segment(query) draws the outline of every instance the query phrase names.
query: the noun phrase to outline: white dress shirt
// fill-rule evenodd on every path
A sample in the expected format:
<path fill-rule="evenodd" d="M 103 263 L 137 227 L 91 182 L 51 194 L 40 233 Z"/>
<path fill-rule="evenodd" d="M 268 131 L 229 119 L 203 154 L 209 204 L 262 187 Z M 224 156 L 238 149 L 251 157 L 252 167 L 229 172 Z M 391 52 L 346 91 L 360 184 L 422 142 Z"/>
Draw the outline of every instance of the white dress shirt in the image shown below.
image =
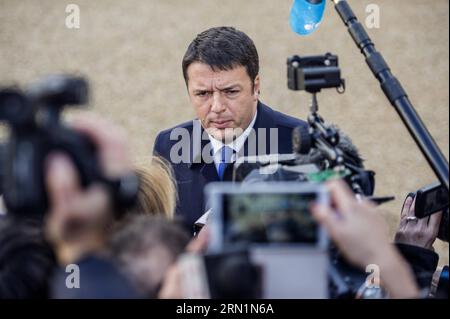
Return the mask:
<path fill-rule="evenodd" d="M 223 146 L 227 146 L 233 149 L 234 153 L 231 158 L 229 162 L 233 162 L 236 160 L 236 156 L 244 145 L 244 144 L 251 132 L 256 121 L 257 113 L 257 109 L 255 114 L 249 126 L 245 129 L 243 133 L 233 141 L 227 144 L 224 144 L 209 134 L 208 135 L 210 141 L 212 146 L 213 154 L 213 158 L 215 165 L 216 169 L 218 170 L 221 159 L 221 150 Z"/>

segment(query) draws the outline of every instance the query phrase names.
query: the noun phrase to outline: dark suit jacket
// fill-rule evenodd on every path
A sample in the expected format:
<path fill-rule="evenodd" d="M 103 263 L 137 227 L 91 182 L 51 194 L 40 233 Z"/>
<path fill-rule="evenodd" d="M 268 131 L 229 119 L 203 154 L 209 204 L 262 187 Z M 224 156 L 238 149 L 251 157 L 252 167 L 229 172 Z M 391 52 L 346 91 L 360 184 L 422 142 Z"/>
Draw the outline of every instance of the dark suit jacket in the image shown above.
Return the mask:
<path fill-rule="evenodd" d="M 93 255 L 82 257 L 76 264 L 79 268 L 79 288 L 74 287 L 70 288 L 66 285 L 67 281 L 72 284 L 73 277 L 68 277 L 75 274 L 71 268 L 67 273 L 65 267 L 58 268 L 50 282 L 51 294 L 51 299 L 138 299 L 143 298 L 131 284 L 127 278 L 121 273 L 112 261 L 105 258 Z"/>
<path fill-rule="evenodd" d="M 161 156 L 171 163 L 174 171 L 178 189 L 178 199 L 176 213 L 187 227 L 192 231 L 194 223 L 205 211 L 204 187 L 211 182 L 220 181 L 214 163 L 207 163 L 201 153 L 206 146 L 211 147 L 206 135 L 201 139 L 203 132 L 198 120 L 193 120 L 160 132 L 156 139 L 154 146 L 154 154 Z M 253 139 L 248 138 L 238 156 L 256 155 L 252 150 L 256 150 L 257 155 L 273 154 L 287 154 L 292 153 L 292 132 L 295 127 L 308 124 L 303 121 L 278 112 L 259 102 L 257 108 L 257 116 L 254 126 L 257 143 L 253 143 Z M 225 172 L 224 181 L 231 180 L 233 166 L 229 165 Z M 184 160 L 180 162 L 174 158 L 174 154 L 180 154 L 181 147 L 184 147 Z M 258 146 L 265 140 L 266 149 Z M 278 142 L 278 149 L 274 148 L 275 144 L 274 140 Z M 259 129 L 267 129 L 265 134 Z M 269 129 L 276 129 L 277 135 L 274 131 Z M 256 149 L 249 145 L 256 145 Z"/>

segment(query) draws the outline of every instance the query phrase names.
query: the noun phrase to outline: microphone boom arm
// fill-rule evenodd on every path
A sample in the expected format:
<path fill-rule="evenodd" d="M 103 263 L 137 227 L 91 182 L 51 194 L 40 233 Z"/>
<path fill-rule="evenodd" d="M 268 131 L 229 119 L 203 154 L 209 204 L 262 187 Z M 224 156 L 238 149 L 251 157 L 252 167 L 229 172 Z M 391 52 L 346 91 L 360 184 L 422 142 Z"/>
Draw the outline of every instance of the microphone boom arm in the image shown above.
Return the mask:
<path fill-rule="evenodd" d="M 327 125 L 322 118 L 318 113 L 317 93 L 312 93 L 311 113 L 308 117 L 308 123 L 312 130 L 312 135 L 314 136 L 315 146 L 318 149 L 326 156 L 329 162 L 331 167 L 335 167 L 339 169 L 344 169 L 344 160 L 342 151 L 338 148 L 339 140 L 339 133 L 333 128 Z"/>
<path fill-rule="evenodd" d="M 366 57 L 366 61 L 372 72 L 380 83 L 384 93 L 399 115 L 410 134 L 425 157 L 428 163 L 442 184 L 449 190 L 449 167 L 446 159 L 409 100 L 407 95 L 401 84 L 391 72 L 389 67 L 381 54 L 376 50 L 375 46 L 362 25 L 358 20 L 346 0 L 331 0 L 334 4 L 336 10 L 347 27 L 349 32 L 357 46 L 360 48 L 362 54 Z"/>

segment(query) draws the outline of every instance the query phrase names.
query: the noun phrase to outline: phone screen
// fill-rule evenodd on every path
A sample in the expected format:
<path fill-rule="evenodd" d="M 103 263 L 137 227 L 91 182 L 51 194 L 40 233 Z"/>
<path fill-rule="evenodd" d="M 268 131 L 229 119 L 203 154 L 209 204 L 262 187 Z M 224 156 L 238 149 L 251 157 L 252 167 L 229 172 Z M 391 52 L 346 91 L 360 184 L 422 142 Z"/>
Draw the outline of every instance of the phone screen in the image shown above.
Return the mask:
<path fill-rule="evenodd" d="M 308 243 L 315 244 L 318 240 L 318 226 L 310 213 L 310 207 L 311 203 L 317 200 L 317 194 L 313 192 L 309 193 L 261 193 L 227 194 L 224 199 L 223 216 L 223 237 L 225 243 Z"/>

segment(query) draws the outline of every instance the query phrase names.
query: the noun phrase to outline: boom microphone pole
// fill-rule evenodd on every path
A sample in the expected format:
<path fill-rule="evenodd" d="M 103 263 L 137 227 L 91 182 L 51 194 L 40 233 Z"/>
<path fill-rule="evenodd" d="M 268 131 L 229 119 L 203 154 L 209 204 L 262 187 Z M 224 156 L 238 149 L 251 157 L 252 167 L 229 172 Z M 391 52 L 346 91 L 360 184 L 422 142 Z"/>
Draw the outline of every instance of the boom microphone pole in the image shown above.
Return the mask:
<path fill-rule="evenodd" d="M 349 32 L 357 46 L 360 48 L 362 54 L 366 57 L 366 61 L 372 72 L 378 80 L 384 93 L 397 112 L 413 138 L 442 184 L 449 190 L 449 167 L 446 159 L 417 113 L 409 100 L 407 95 L 401 84 L 392 73 L 388 65 L 381 54 L 377 51 L 374 44 L 369 37 L 361 23 L 357 19 L 350 6 L 346 0 L 331 0 L 335 5 L 336 10 L 347 27 Z"/>
<path fill-rule="evenodd" d="M 334 4 L 336 10 L 347 27 L 350 34 L 363 55 L 365 56 L 367 64 L 379 82 L 384 93 L 397 112 L 434 172 L 444 186 L 449 190 L 449 167 L 446 159 L 409 100 L 407 95 L 401 84 L 392 73 L 388 65 L 381 54 L 376 49 L 374 44 L 357 18 L 346 0 L 331 0 Z M 326 0 L 295 0 L 291 13 L 291 26 L 294 31 L 301 35 L 306 35 L 312 33 L 319 25 L 322 19 Z"/>

